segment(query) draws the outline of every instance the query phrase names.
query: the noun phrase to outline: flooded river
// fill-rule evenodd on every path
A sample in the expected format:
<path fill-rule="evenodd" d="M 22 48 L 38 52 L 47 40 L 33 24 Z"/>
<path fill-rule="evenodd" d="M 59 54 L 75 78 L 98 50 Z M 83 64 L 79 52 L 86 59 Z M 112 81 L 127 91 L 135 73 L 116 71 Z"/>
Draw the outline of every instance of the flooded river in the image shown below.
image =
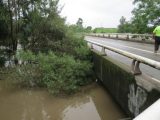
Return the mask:
<path fill-rule="evenodd" d="M 82 89 L 82 91 L 72 96 L 68 97 L 55 97 L 49 94 L 47 91 L 43 90 L 34 89 L 34 90 L 19 89 L 11 88 L 6 81 L 2 80 L 0 80 L 0 120 L 119 120 L 125 117 L 123 113 L 122 112 L 113 101 L 105 90 L 100 86 L 95 83 Z"/>

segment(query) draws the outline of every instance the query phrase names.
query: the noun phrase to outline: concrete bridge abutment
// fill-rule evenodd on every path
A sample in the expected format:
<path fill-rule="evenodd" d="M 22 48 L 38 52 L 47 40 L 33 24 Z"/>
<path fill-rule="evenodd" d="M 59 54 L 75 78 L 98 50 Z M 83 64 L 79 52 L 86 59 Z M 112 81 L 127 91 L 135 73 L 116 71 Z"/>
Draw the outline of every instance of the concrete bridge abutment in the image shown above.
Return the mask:
<path fill-rule="evenodd" d="M 160 81 L 159 81 L 148 76 L 144 74 L 136 75 L 132 74 L 130 66 L 128 66 L 113 59 L 108 56 L 101 55 L 101 54 L 102 53 L 92 49 L 93 58 L 94 66 L 94 71 L 98 80 L 101 81 L 108 91 L 112 96 L 114 99 L 120 106 L 129 116 L 133 118 L 139 114 L 160 98 Z"/>

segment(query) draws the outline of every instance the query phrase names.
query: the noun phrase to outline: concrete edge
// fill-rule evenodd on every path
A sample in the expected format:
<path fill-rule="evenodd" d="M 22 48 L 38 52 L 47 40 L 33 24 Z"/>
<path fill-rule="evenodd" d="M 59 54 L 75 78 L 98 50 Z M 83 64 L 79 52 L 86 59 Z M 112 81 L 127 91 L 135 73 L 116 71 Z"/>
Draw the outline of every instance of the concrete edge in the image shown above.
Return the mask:
<path fill-rule="evenodd" d="M 109 37 L 97 36 L 87 35 L 85 36 L 90 36 L 95 37 L 104 38 L 111 39 L 124 41 L 133 42 L 143 43 L 150 44 L 154 44 L 154 40 L 153 42 L 151 41 L 143 41 L 139 40 L 127 39 L 119 38 Z"/>
<path fill-rule="evenodd" d="M 154 89 L 158 91 L 160 91 L 160 80 L 158 80 L 144 73 L 140 75 L 134 75 L 137 85 L 138 85 L 144 88 L 149 92 L 153 90 Z M 105 55 L 101 56 L 106 59 L 107 60 L 108 60 L 118 66 L 122 69 L 129 73 L 130 74 L 132 74 L 133 75 L 131 71 L 131 67 L 121 62 L 119 62 L 119 61 L 107 56 L 108 55 L 104 56 Z M 92 52 L 94 52 L 98 54 L 98 55 L 102 55 L 100 54 L 102 53 L 94 49 L 92 49 Z"/>

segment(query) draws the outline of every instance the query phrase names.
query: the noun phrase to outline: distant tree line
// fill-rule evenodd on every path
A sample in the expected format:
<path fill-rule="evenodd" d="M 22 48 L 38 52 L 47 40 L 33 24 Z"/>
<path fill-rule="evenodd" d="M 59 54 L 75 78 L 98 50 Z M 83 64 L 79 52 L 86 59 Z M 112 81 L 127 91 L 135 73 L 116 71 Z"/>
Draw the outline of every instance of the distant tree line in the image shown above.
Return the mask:
<path fill-rule="evenodd" d="M 120 25 L 118 27 L 118 32 L 123 33 L 151 33 L 153 29 L 160 19 L 160 11 L 159 13 L 160 7 L 160 0 L 134 0 L 133 5 L 134 3 L 135 7 L 133 11 L 132 12 L 133 16 L 130 21 L 126 21 L 126 19 L 123 15 L 120 20 Z"/>

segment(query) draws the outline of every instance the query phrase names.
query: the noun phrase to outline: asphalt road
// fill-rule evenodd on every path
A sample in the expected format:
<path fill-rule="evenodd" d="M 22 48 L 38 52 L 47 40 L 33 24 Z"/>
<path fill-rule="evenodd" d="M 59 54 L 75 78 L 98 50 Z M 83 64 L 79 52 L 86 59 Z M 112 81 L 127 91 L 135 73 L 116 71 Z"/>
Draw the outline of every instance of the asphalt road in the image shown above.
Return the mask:
<path fill-rule="evenodd" d="M 103 38 L 94 37 L 86 36 L 85 38 L 86 40 L 90 40 L 96 42 L 106 45 L 123 50 L 131 53 L 145 57 L 156 61 L 160 62 L 160 49 L 157 54 L 155 54 L 153 53 L 154 49 L 154 45 L 152 44 L 139 43 L 127 41 L 118 40 Z M 160 70 L 158 70 L 144 64 L 140 64 L 140 68 L 142 72 L 150 76 L 154 79 L 156 79 L 160 80 Z M 128 58 L 113 52 L 106 50 L 106 54 L 111 57 L 129 66 L 131 66 L 132 60 Z M 101 51 L 101 48 L 95 45 L 93 47 L 98 50 Z"/>

